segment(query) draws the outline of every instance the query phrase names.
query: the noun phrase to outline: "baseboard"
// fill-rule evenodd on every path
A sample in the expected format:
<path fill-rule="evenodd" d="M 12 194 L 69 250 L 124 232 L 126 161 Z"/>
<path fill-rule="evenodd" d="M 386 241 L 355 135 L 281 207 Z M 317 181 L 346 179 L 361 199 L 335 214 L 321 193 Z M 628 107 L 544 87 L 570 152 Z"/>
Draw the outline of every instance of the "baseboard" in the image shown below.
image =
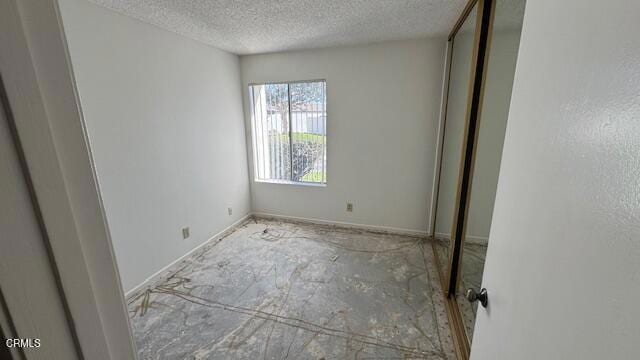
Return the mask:
<path fill-rule="evenodd" d="M 487 245 L 489 240 L 488 237 L 476 236 L 472 235 L 468 235 L 465 237 L 465 241 L 470 244 Z M 450 234 L 448 233 L 440 233 L 436 232 L 435 237 L 443 238 L 446 239 L 450 239 Z"/>
<path fill-rule="evenodd" d="M 154 273 L 138 285 L 125 293 L 125 298 L 128 299 L 138 293 L 142 290 L 162 280 L 162 275 L 166 274 L 171 269 L 200 250 L 214 241 L 222 237 L 236 228 L 252 217 L 270 219 L 276 219 L 310 223 L 314 224 L 327 225 L 353 229 L 358 229 L 381 233 L 424 237 L 428 237 L 428 232 L 419 230 L 380 226 L 362 224 L 325 220 L 310 218 L 298 217 L 259 212 L 247 214 L 226 228 L 219 232 L 166 266 Z"/>
<path fill-rule="evenodd" d="M 162 275 L 172 268 L 209 244 L 231 232 L 236 228 L 252 217 L 252 213 L 249 213 L 244 216 L 208 239 L 166 266 L 156 272 L 146 279 L 141 283 L 125 293 L 125 300 L 136 294 L 141 290 L 161 280 Z"/>
<path fill-rule="evenodd" d="M 277 219 L 287 220 L 324 225 L 330 225 L 339 227 L 357 229 L 392 234 L 405 235 L 423 237 L 428 237 L 428 231 L 399 228 L 363 224 L 324 220 L 320 219 L 289 216 L 269 213 L 259 212 L 255 212 L 251 214 L 256 218 Z"/>

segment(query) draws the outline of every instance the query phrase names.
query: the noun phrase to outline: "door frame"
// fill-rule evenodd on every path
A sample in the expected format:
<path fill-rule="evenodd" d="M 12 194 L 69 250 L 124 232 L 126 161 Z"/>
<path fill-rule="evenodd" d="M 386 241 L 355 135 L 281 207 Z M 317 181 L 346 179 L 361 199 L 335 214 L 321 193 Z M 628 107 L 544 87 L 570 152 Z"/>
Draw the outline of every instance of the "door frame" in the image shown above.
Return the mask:
<path fill-rule="evenodd" d="M 446 76 L 446 82 L 443 88 L 443 112 L 441 118 L 441 130 L 438 153 L 437 184 L 434 198 L 432 222 L 433 226 L 432 237 L 432 247 L 445 298 L 445 306 L 451 328 L 455 350 L 459 359 L 468 359 L 470 355 L 470 342 L 467 336 L 460 309 L 455 298 L 456 288 L 460 280 L 460 262 L 464 246 L 463 235 L 465 234 L 473 174 L 484 91 L 485 80 L 488 66 L 488 62 L 496 0 L 469 0 L 448 36 Z M 435 237 L 435 226 L 437 218 L 437 205 L 440 183 L 440 173 L 442 166 L 442 160 L 447 112 L 449 81 L 451 75 L 453 43 L 456 35 L 469 15 L 475 5 L 477 5 L 475 36 L 470 69 L 470 80 L 468 90 L 461 158 L 460 157 L 454 213 L 450 238 L 448 265 L 444 272 L 436 252 Z"/>
<path fill-rule="evenodd" d="M 122 288 L 105 215 L 68 51 L 57 0 L 5 0 L 0 3 L 0 69 L 6 90 L 6 98 L 12 113 L 15 129 L 36 200 L 40 210 L 53 265 L 60 284 L 60 295 L 68 305 L 70 326 L 75 329 L 80 356 L 86 359 L 136 359 L 136 353 Z"/>

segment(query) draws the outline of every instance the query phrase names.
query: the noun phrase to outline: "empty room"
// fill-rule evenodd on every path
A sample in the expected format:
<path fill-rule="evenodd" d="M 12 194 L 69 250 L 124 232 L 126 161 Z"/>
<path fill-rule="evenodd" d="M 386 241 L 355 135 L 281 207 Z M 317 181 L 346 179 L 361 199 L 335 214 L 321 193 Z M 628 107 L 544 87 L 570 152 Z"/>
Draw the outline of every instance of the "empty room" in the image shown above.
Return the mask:
<path fill-rule="evenodd" d="M 0 200 L 0 326 L 2 359 L 317 359 L 631 359 L 638 354 L 640 278 L 640 97 L 640 3 L 635 1 L 465 0 L 0 0 Z"/>

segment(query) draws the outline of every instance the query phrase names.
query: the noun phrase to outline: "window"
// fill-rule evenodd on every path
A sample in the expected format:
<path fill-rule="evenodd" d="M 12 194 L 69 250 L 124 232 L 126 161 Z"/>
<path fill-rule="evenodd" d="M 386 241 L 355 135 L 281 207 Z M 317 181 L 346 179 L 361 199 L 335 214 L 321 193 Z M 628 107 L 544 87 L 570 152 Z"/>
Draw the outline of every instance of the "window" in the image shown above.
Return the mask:
<path fill-rule="evenodd" d="M 250 85 L 250 100 L 253 131 L 254 166 L 255 180 L 260 181 L 292 183 L 305 183 L 326 184 L 326 81 L 316 81 L 280 83 Z"/>

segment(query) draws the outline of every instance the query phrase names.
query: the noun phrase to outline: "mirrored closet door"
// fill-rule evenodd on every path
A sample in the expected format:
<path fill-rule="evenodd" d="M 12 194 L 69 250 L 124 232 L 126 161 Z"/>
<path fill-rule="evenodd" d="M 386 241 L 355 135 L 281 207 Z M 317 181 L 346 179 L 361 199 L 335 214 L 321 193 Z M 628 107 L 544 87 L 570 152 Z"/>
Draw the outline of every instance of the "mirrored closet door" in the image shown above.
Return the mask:
<path fill-rule="evenodd" d="M 441 157 L 439 163 L 439 183 L 436 201 L 436 209 L 434 221 L 435 227 L 434 236 L 435 254 L 438 262 L 443 270 L 442 274 L 447 274 L 446 267 L 450 263 L 451 234 L 457 198 L 456 197 L 460 169 L 459 162 L 461 157 L 467 117 L 471 78 L 477 14 L 477 5 L 473 4 L 469 9 L 457 30 L 449 42 L 450 50 L 446 111 L 442 128 L 442 136 Z"/>
<path fill-rule="evenodd" d="M 525 5 L 525 0 L 478 0 L 469 2 L 449 38 L 448 77 L 445 102 L 445 115 L 442 126 L 438 184 L 434 220 L 434 237 L 433 246 L 447 299 L 447 307 L 459 358 L 466 359 L 469 355 L 476 315 L 479 307 L 488 304 L 491 289 L 485 293 L 482 288 L 482 276 L 488 247 L 491 222 L 513 83 Z"/>

